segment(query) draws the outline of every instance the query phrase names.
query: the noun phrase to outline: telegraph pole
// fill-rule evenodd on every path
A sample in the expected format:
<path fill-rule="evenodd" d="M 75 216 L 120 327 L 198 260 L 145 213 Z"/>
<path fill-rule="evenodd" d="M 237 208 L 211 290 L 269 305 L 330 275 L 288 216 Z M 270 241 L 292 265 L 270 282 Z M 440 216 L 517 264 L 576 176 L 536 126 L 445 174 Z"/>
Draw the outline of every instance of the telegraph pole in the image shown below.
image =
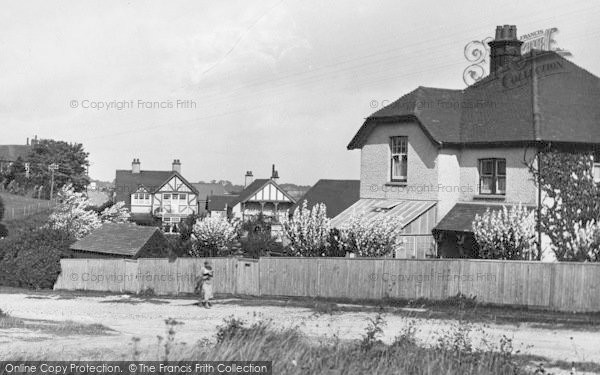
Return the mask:
<path fill-rule="evenodd" d="M 50 189 L 51 187 L 50 194 L 50 201 L 52 201 L 53 197 L 54 178 L 54 173 L 59 167 L 56 163 L 52 163 L 48 167 L 51 173 L 51 184 Z"/>

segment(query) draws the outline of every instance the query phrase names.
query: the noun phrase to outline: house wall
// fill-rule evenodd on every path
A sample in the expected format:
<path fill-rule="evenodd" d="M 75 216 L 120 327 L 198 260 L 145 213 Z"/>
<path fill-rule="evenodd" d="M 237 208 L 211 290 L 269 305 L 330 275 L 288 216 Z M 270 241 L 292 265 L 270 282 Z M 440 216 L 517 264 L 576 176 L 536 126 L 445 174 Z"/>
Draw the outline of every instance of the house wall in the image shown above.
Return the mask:
<path fill-rule="evenodd" d="M 361 173 L 360 198 L 387 198 L 429 200 L 438 200 L 437 188 L 438 180 L 436 161 L 438 154 L 438 149 L 422 130 L 416 122 L 401 122 L 403 123 L 379 124 L 370 135 L 361 152 Z M 408 136 L 408 172 L 406 186 L 390 183 L 390 171 L 391 165 L 390 140 L 391 136 Z"/>
<path fill-rule="evenodd" d="M 460 161 L 460 151 L 455 149 L 443 149 L 439 151 L 437 162 L 438 183 L 437 190 L 438 194 L 437 215 L 438 222 L 447 214 L 460 198 L 461 192 L 469 187 L 461 184 L 459 159 Z"/>
<path fill-rule="evenodd" d="M 475 149 L 471 148 L 462 150 L 460 156 L 460 177 L 461 185 L 470 189 L 465 189 L 460 195 L 460 201 L 473 201 L 473 198 L 479 194 L 479 181 L 478 160 L 484 158 L 506 158 L 506 188 L 505 203 L 511 203 L 536 204 L 537 200 L 537 190 L 533 178 L 524 162 L 524 158 L 531 159 L 535 154 L 535 149 L 531 148 L 526 149 L 516 147 L 510 148 L 479 148 Z"/>
<path fill-rule="evenodd" d="M 438 200 L 437 221 L 441 220 L 458 201 L 471 202 L 479 195 L 479 158 L 506 158 L 507 174 L 507 189 L 504 202 L 509 203 L 537 204 L 537 191 L 533 178 L 524 162 L 524 158 L 531 160 L 535 154 L 535 148 L 498 147 L 458 149 L 438 148 L 427 136 L 419 125 L 413 122 L 400 122 L 402 123 L 379 124 L 370 135 L 361 152 L 361 175 L 360 198 L 375 198 L 429 200 Z M 405 186 L 390 182 L 390 149 L 389 144 L 391 136 L 408 136 L 408 177 Z"/>

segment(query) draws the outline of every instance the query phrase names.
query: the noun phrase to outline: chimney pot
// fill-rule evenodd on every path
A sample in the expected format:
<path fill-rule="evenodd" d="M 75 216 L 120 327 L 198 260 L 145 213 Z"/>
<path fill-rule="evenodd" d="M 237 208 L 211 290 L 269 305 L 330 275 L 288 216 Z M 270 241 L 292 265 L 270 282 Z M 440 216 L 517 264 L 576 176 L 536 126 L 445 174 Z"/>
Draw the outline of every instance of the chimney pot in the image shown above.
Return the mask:
<path fill-rule="evenodd" d="M 521 45 L 524 43 L 517 38 L 517 30 L 516 25 L 505 25 L 503 26 L 497 26 L 495 40 L 488 43 L 490 47 L 490 74 L 493 74 L 501 68 L 509 65 L 514 60 L 520 58 L 521 54 Z"/>
<path fill-rule="evenodd" d="M 140 163 L 139 159 L 135 158 L 134 158 L 132 162 L 132 173 L 140 173 Z"/>
<path fill-rule="evenodd" d="M 179 159 L 174 159 L 172 163 L 172 171 L 174 171 L 180 173 L 181 173 L 181 164 Z"/>

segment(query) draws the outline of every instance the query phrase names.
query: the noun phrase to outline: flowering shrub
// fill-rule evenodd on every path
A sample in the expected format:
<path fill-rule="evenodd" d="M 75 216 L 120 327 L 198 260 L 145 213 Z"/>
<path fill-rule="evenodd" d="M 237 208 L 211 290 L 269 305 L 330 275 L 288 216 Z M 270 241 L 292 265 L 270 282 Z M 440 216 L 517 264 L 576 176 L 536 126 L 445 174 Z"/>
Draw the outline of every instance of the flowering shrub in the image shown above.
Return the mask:
<path fill-rule="evenodd" d="M 238 229 L 236 224 L 229 222 L 227 219 L 219 217 L 207 217 L 196 222 L 193 227 L 193 234 L 195 241 L 190 251 L 190 255 L 198 257 L 205 256 L 226 255 L 232 245 L 237 238 Z"/>
<path fill-rule="evenodd" d="M 362 257 L 378 257 L 391 255 L 395 249 L 403 243 L 401 236 L 403 231 L 401 222 L 399 218 L 391 215 L 378 215 L 372 218 L 367 218 L 363 216 L 355 215 L 350 218 L 347 224 L 340 229 L 341 240 L 345 245 L 346 249 Z"/>
<path fill-rule="evenodd" d="M 322 203 L 315 204 L 310 211 L 307 207 L 307 201 L 305 200 L 294 212 L 292 218 L 284 223 L 284 230 L 290 242 L 289 247 L 291 255 L 298 256 L 319 256 L 324 255 L 324 252 L 328 246 L 328 241 L 330 230 L 330 221 L 326 215 L 326 205 Z"/>
<path fill-rule="evenodd" d="M 574 223 L 572 231 L 573 235 L 565 244 L 565 258 L 580 261 L 591 261 L 596 262 L 600 261 L 600 225 L 594 220 L 590 220 L 585 224 L 578 222 Z"/>
<path fill-rule="evenodd" d="M 117 223 L 123 223 L 128 222 L 130 218 L 130 214 L 128 210 L 124 207 L 125 203 L 122 201 L 120 201 L 111 206 L 104 209 L 100 214 L 100 219 L 102 223 L 108 222 Z"/>
<path fill-rule="evenodd" d="M 102 223 L 109 222 L 120 223 L 128 221 L 130 216 L 128 211 L 124 206 L 124 202 L 118 202 L 111 206 L 105 209 L 99 214 L 89 207 L 92 207 L 91 202 L 82 193 L 74 192 L 71 185 L 65 185 L 58 191 L 58 203 L 54 208 L 48 220 L 48 227 L 66 232 L 74 239 L 80 239 L 99 227 Z"/>
<path fill-rule="evenodd" d="M 89 202 L 83 194 L 74 192 L 70 185 L 65 185 L 58 191 L 58 204 L 54 207 L 53 211 L 48 220 L 48 226 L 53 229 L 64 231 L 75 239 L 79 239 L 85 236 L 94 230 L 101 226 L 101 221 L 97 213 L 86 209 L 89 205 Z"/>
<path fill-rule="evenodd" d="M 479 246 L 479 257 L 486 259 L 525 260 L 538 259 L 537 254 L 537 248 L 535 244 L 536 225 L 534 212 L 519 204 L 510 208 L 503 206 L 501 210 L 487 210 L 482 216 L 476 215 L 473 225 L 473 232 L 476 240 Z"/>

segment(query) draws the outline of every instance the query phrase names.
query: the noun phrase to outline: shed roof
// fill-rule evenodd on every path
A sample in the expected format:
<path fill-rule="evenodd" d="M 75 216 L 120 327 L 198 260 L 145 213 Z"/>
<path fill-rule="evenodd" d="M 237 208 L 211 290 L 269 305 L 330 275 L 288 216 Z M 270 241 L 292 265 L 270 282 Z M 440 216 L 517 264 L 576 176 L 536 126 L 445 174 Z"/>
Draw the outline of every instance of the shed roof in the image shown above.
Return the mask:
<path fill-rule="evenodd" d="M 156 227 L 140 226 L 129 223 L 105 223 L 99 228 L 88 235 L 72 244 L 70 248 L 74 250 L 106 254 L 111 254 L 131 257 L 135 257 L 144 246 L 157 231 L 162 235 L 162 232 Z"/>

